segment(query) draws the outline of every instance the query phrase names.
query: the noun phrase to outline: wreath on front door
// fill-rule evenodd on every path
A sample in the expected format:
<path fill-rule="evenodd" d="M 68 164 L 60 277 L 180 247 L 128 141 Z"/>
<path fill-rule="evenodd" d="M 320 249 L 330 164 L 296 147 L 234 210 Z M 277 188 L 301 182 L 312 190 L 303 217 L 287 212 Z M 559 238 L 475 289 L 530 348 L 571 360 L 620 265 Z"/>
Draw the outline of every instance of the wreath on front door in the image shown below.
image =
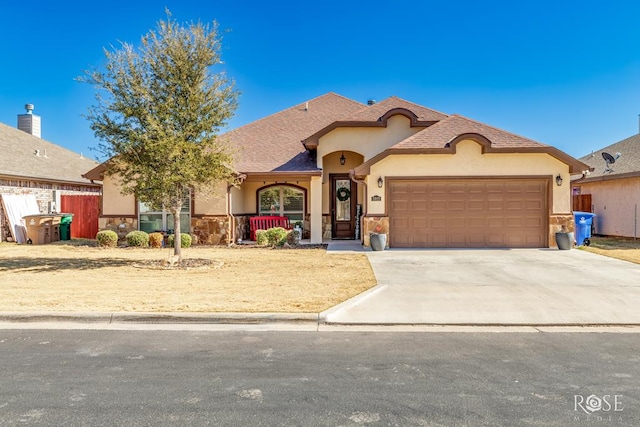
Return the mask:
<path fill-rule="evenodd" d="M 348 200 L 350 197 L 350 190 L 345 187 L 341 187 L 337 189 L 337 199 L 342 202 Z"/>

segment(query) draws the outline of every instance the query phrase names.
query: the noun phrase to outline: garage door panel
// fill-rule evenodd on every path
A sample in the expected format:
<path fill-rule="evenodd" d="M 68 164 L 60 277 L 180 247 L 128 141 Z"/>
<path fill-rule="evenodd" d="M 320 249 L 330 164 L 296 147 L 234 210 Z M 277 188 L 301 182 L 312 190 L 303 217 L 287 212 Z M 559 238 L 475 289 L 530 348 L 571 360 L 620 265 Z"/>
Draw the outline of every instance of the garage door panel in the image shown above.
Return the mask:
<path fill-rule="evenodd" d="M 453 200 L 449 202 L 447 206 L 449 211 L 454 212 L 458 212 L 465 211 L 466 209 L 466 205 L 465 200 Z"/>
<path fill-rule="evenodd" d="M 417 180 L 389 180 L 390 235 L 392 247 L 541 247 L 546 245 L 547 223 L 547 179 L 489 179 L 475 178 L 444 180 L 431 179 Z"/>
<path fill-rule="evenodd" d="M 425 200 L 412 200 L 410 205 L 410 209 L 416 211 L 425 211 L 427 208 L 427 201 Z"/>
<path fill-rule="evenodd" d="M 484 200 L 469 200 L 467 205 L 469 211 L 483 211 L 486 209 L 485 202 Z"/>
<path fill-rule="evenodd" d="M 414 229 L 416 230 L 420 230 L 428 227 L 428 222 L 426 217 L 424 216 L 420 216 L 422 217 L 412 217 L 410 222 L 410 226 Z"/>
<path fill-rule="evenodd" d="M 428 202 L 429 207 L 429 211 L 434 212 L 439 211 L 443 211 L 441 212 L 447 211 L 447 201 L 445 200 L 432 200 L 429 204 Z"/>
<path fill-rule="evenodd" d="M 446 228 L 448 222 L 446 217 L 439 217 L 435 216 L 431 217 L 432 216 L 426 216 L 428 227 L 429 228 L 433 230 L 437 230 Z"/>
<path fill-rule="evenodd" d="M 482 217 L 472 217 L 468 218 L 468 227 L 471 228 L 484 228 L 486 223 L 486 218 Z"/>

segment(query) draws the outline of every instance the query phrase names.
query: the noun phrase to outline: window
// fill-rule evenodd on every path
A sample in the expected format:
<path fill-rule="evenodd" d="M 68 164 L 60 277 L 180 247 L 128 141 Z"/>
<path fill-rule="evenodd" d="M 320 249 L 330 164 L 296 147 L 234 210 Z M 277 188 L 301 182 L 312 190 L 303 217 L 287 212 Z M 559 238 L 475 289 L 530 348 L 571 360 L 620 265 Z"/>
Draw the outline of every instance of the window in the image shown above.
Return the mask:
<path fill-rule="evenodd" d="M 259 190 L 258 195 L 259 206 L 258 215 L 277 216 L 284 216 L 288 217 L 290 221 L 300 221 L 304 220 L 305 192 L 301 189 L 296 187 L 281 185 L 272 186 Z"/>
<path fill-rule="evenodd" d="M 169 233 L 173 233 L 174 219 L 172 214 L 166 210 L 156 211 L 151 210 L 145 203 L 139 202 L 139 229 L 148 233 L 159 231 L 168 231 Z M 181 224 L 180 229 L 181 233 L 190 233 L 190 227 L 191 198 L 190 193 L 187 193 L 184 198 L 180 216 Z"/>

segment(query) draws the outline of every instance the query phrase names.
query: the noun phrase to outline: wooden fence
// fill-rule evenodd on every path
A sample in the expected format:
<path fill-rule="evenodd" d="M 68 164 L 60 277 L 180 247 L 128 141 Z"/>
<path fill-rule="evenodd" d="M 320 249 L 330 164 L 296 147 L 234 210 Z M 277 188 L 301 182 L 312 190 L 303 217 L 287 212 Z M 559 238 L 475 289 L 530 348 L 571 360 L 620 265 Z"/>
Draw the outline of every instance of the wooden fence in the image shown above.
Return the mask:
<path fill-rule="evenodd" d="M 60 212 L 65 213 L 70 213 L 74 214 L 71 226 L 71 238 L 84 238 L 95 239 L 98 229 L 98 222 L 100 202 L 100 196 L 96 195 L 63 195 L 61 198 L 61 205 Z"/>

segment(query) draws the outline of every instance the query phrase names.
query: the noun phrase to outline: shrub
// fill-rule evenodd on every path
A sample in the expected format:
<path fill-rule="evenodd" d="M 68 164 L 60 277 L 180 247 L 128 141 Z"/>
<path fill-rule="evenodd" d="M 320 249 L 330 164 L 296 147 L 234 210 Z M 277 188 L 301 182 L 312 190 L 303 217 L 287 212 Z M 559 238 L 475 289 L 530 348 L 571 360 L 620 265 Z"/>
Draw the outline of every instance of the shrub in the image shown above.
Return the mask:
<path fill-rule="evenodd" d="M 266 246 L 268 243 L 267 235 L 267 231 L 265 230 L 256 230 L 255 234 L 256 238 L 256 244 L 260 246 Z"/>
<path fill-rule="evenodd" d="M 126 239 L 129 246 L 141 247 L 145 247 L 149 246 L 149 234 L 143 231 L 136 231 L 138 230 L 129 232 L 126 236 Z"/>
<path fill-rule="evenodd" d="M 287 235 L 287 230 L 281 227 L 275 227 L 267 230 L 266 233 L 267 241 L 268 245 L 273 246 L 279 246 L 283 245 L 286 241 Z"/>
<path fill-rule="evenodd" d="M 149 245 L 153 248 L 161 248 L 163 244 L 163 240 L 164 238 L 163 234 L 158 232 L 154 232 L 149 234 Z"/>
<path fill-rule="evenodd" d="M 118 236 L 116 232 L 112 230 L 103 230 L 98 232 L 96 236 L 97 244 L 100 247 L 116 247 L 118 243 Z"/>
<path fill-rule="evenodd" d="M 187 248 L 191 246 L 192 242 L 192 238 L 190 234 L 185 233 L 181 233 L 181 247 L 183 248 Z M 175 236 L 176 235 L 172 234 L 168 236 L 168 246 L 170 247 L 174 247 L 174 242 Z"/>
<path fill-rule="evenodd" d="M 299 231 L 295 229 L 293 230 L 289 230 L 286 235 L 286 242 L 290 245 L 295 245 L 299 244 L 300 237 L 299 235 Z"/>

